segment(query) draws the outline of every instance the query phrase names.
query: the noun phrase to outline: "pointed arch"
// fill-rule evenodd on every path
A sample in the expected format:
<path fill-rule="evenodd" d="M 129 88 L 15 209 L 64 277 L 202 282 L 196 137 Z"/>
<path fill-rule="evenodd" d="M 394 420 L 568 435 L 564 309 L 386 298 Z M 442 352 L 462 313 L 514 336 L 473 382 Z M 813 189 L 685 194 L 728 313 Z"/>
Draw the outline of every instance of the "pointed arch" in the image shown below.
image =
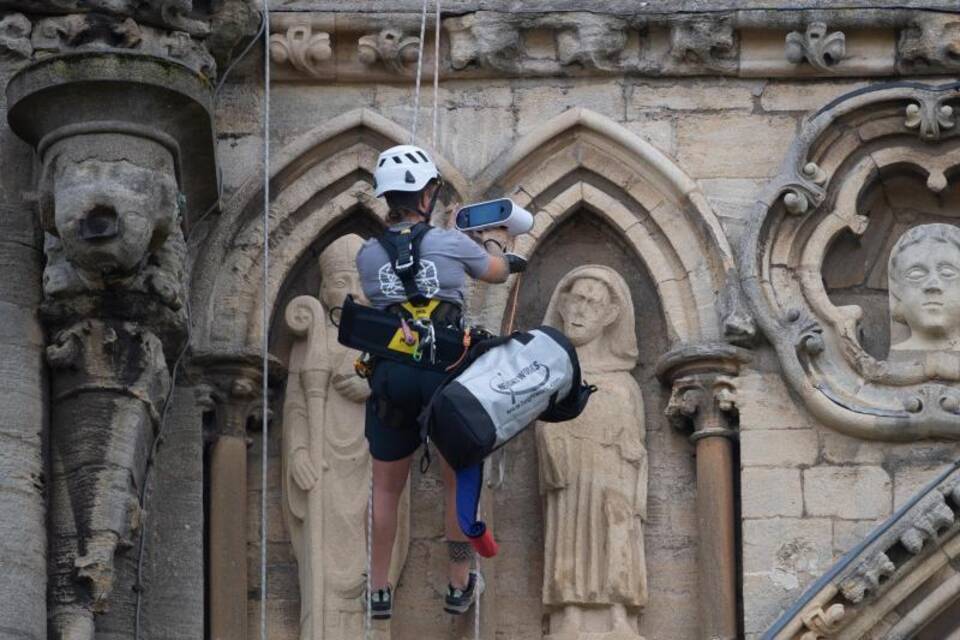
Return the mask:
<path fill-rule="evenodd" d="M 583 207 L 605 218 L 626 240 L 655 281 L 672 343 L 679 344 L 722 340 L 752 333 L 752 324 L 740 309 L 735 264 L 728 242 L 713 211 L 694 181 L 658 149 L 612 120 L 587 109 L 577 108 L 564 112 L 520 140 L 509 153 L 486 169 L 479 180 L 485 197 L 509 196 L 536 215 L 533 232 L 518 239 L 516 249 L 527 256 L 538 250 L 543 240 L 557 225 Z M 498 326 L 507 304 L 506 288 L 480 287 L 473 306 L 476 317 L 489 326 Z"/>
<path fill-rule="evenodd" d="M 274 154 L 270 177 L 270 262 L 267 282 L 268 304 L 272 312 L 281 286 L 293 267 L 326 231 L 350 215 L 369 215 L 381 220 L 387 215 L 384 203 L 373 195 L 372 171 L 381 150 L 409 141 L 409 133 L 394 122 L 368 109 L 359 109 L 337 117 L 300 136 Z M 197 351 L 236 351 L 257 350 L 262 329 L 263 293 L 263 224 L 262 219 L 263 185 L 260 176 L 252 176 L 230 200 L 196 254 L 191 300 L 194 318 L 194 346 Z M 467 181 L 446 159 L 427 147 L 456 197 L 464 193 Z"/>

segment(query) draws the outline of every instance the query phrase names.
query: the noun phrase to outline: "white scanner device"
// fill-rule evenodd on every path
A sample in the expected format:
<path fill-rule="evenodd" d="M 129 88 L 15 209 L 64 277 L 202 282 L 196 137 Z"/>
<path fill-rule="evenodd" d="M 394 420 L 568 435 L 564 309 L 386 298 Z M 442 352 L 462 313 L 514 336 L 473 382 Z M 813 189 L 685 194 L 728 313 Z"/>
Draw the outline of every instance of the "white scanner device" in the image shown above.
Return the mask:
<path fill-rule="evenodd" d="M 532 214 L 507 198 L 502 198 L 468 205 L 459 209 L 455 216 L 455 224 L 457 229 L 461 231 L 477 231 L 497 227 L 505 227 L 509 236 L 517 236 L 529 232 L 532 228 L 534 223 Z"/>

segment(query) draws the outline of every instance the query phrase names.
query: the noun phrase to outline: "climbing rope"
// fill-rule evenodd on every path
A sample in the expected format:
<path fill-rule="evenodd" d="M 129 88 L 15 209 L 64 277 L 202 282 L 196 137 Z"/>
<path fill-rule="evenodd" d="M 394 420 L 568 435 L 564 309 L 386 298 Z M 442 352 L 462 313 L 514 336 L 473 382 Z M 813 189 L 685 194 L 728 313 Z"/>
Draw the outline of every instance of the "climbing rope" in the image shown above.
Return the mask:
<path fill-rule="evenodd" d="M 373 518 L 373 478 L 372 461 L 371 466 L 369 485 L 367 515 L 367 538 L 366 542 L 367 560 L 366 571 L 365 620 L 365 640 L 371 640 L 372 636 L 372 611 L 370 605 L 370 600 L 372 593 L 372 552 Z"/>
<path fill-rule="evenodd" d="M 262 378 L 261 397 L 262 407 L 261 474 L 260 537 L 260 634 L 261 640 L 268 640 L 267 626 L 267 505 L 269 414 L 268 382 L 269 348 L 269 311 L 268 307 L 269 261 L 270 152 L 269 147 L 270 119 L 270 90 L 269 9 L 268 0 L 263 0 L 264 24 L 264 109 L 263 132 L 263 202 L 262 223 L 263 227 L 262 318 Z"/>
<path fill-rule="evenodd" d="M 411 130 L 411 139 L 410 144 L 416 144 L 418 120 L 420 107 L 420 100 L 422 69 L 422 65 L 424 49 L 424 41 L 426 30 L 426 21 L 428 0 L 423 0 L 422 4 L 420 34 L 418 47 L 417 68 L 415 82 L 415 96 L 413 120 Z"/>

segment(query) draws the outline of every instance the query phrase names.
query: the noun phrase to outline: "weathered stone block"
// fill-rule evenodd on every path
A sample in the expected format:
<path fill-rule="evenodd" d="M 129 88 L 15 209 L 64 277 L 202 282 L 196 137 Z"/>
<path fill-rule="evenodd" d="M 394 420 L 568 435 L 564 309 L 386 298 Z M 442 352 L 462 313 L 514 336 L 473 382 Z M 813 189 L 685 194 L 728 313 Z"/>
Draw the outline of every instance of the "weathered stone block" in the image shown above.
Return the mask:
<path fill-rule="evenodd" d="M 791 116 L 767 116 L 736 114 L 692 114 L 678 120 L 677 155 L 680 165 L 696 178 L 713 178 L 722 177 L 737 178 L 764 177 L 773 175 L 796 134 L 797 121 Z M 761 144 L 745 146 L 748 141 L 756 141 Z"/>
<path fill-rule="evenodd" d="M 868 441 L 851 437 L 829 429 L 821 430 L 823 461 L 832 464 L 879 464 L 883 462 L 890 447 L 889 444 Z"/>
<path fill-rule="evenodd" d="M 822 466 L 803 470 L 805 512 L 812 516 L 829 516 L 848 519 L 859 519 L 880 518 L 890 513 L 892 502 L 892 485 L 888 473 L 880 467 L 868 466 L 854 466 L 844 467 Z"/>
<path fill-rule="evenodd" d="M 771 82 L 766 85 L 760 99 L 761 108 L 765 111 L 813 111 L 821 108 L 839 96 L 866 86 L 869 83 L 861 82 L 842 81 L 832 82 L 790 82 Z"/>
<path fill-rule="evenodd" d="M 764 83 L 758 81 L 738 81 L 719 78 L 715 80 L 703 82 L 660 82 L 650 81 L 636 84 L 628 88 L 627 117 L 631 120 L 639 111 L 658 110 L 689 111 L 752 110 L 755 96 L 759 95 Z"/>
<path fill-rule="evenodd" d="M 521 136 L 533 130 L 553 117 L 571 108 L 583 107 L 605 115 L 616 121 L 624 121 L 626 109 L 623 88 L 621 84 L 595 80 L 560 81 L 547 86 L 538 86 L 519 82 L 515 87 L 515 105 L 518 115 L 517 135 Z"/>
<path fill-rule="evenodd" d="M 744 468 L 741 475 L 742 517 L 747 518 L 779 516 L 801 517 L 803 512 L 803 500 L 800 470 L 790 469 Z"/>
<path fill-rule="evenodd" d="M 797 588 L 807 578 L 816 576 L 829 566 L 832 556 L 829 546 L 832 539 L 832 521 L 827 518 L 788 518 L 779 517 L 764 519 L 746 519 L 743 523 L 743 562 L 745 575 L 772 575 L 774 582 L 788 589 Z"/>
<path fill-rule="evenodd" d="M 625 123 L 626 127 L 667 155 L 674 156 L 676 152 L 676 125 L 673 117 L 662 117 L 645 114 L 641 114 Z"/>
<path fill-rule="evenodd" d="M 838 556 L 851 549 L 858 544 L 879 524 L 879 520 L 835 520 L 833 527 L 833 553 Z"/>
<path fill-rule="evenodd" d="M 740 179 L 719 179 L 702 179 L 697 181 L 702 191 L 719 218 L 729 218 L 739 220 L 745 220 L 751 215 L 766 183 L 762 180 Z"/>
<path fill-rule="evenodd" d="M 757 371 L 749 371 L 742 374 L 738 379 L 738 402 L 740 413 L 740 425 L 742 433 L 754 429 L 793 429 L 806 427 L 814 425 L 811 417 L 801 408 L 795 404 L 788 392 L 784 381 L 777 374 Z"/>
<path fill-rule="evenodd" d="M 815 464 L 819 451 L 817 432 L 812 429 L 779 429 L 775 430 L 752 430 L 743 432 L 740 437 L 741 447 L 741 461 L 744 466 L 802 466 Z"/>
<path fill-rule="evenodd" d="M 917 467 L 902 468 L 893 472 L 893 490 L 894 510 L 899 508 L 921 490 L 936 477 L 945 471 L 949 464 L 936 464 Z"/>

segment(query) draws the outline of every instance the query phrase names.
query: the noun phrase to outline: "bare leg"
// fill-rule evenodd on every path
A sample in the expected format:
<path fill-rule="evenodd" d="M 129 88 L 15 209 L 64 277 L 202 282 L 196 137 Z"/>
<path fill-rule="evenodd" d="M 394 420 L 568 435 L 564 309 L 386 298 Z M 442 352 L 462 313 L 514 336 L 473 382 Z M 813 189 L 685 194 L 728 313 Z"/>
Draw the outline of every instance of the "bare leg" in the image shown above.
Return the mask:
<path fill-rule="evenodd" d="M 468 538 L 462 533 L 457 519 L 456 506 L 456 474 L 442 456 L 440 456 L 445 492 L 445 532 L 447 541 L 468 542 Z M 456 561 L 451 560 L 449 567 L 449 582 L 453 587 L 462 589 L 467 585 L 469 578 L 469 572 L 472 563 L 470 560 Z"/>
<path fill-rule="evenodd" d="M 397 513 L 399 501 L 408 477 L 412 459 L 412 455 L 400 460 L 387 462 L 372 460 L 373 486 L 373 525 L 371 586 L 374 591 L 387 586 L 388 575 L 397 527 Z"/>

